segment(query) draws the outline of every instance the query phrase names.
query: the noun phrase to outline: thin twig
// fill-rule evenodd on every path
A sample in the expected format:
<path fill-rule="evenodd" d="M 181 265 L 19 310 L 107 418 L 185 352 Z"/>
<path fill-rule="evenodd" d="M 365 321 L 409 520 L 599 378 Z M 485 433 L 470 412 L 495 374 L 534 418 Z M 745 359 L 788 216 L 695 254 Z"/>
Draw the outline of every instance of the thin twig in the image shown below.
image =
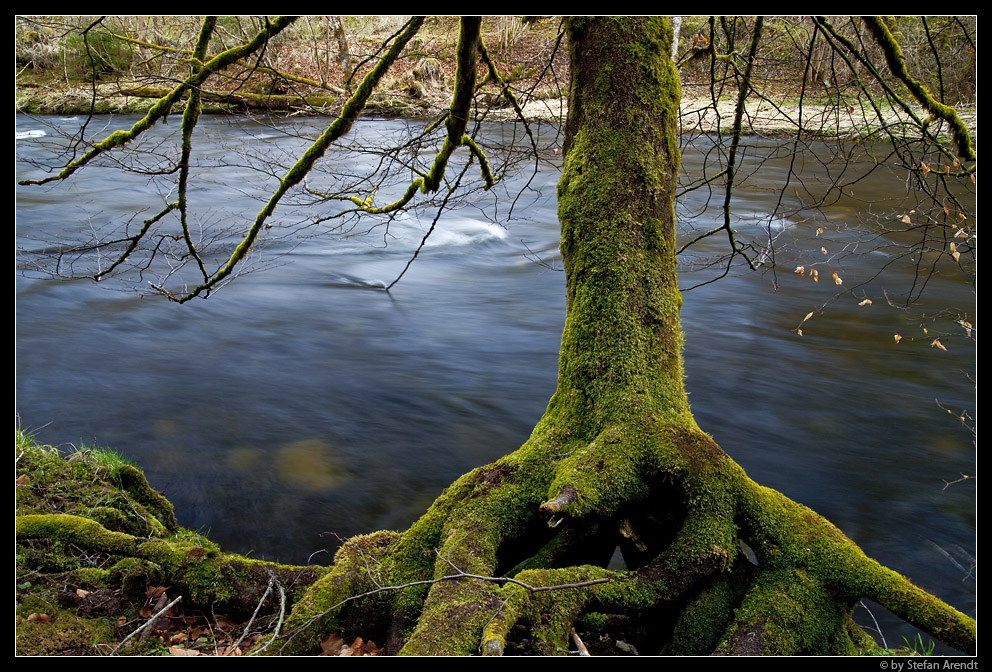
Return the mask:
<path fill-rule="evenodd" d="M 576 646 L 578 650 L 580 656 L 585 657 L 591 656 L 589 651 L 580 638 L 575 628 L 573 626 L 570 631 L 572 639 Z"/>
<path fill-rule="evenodd" d="M 285 615 L 286 599 L 285 592 L 280 583 L 277 580 L 276 585 L 279 591 L 280 599 L 280 608 L 278 621 L 271 637 L 261 648 L 251 654 L 252 655 L 258 655 L 265 651 L 279 635 L 284 619 Z"/>
<path fill-rule="evenodd" d="M 229 656 L 241 643 L 248 635 L 253 624 L 263 604 L 271 592 L 276 577 L 271 573 L 267 587 L 257 605 L 249 621 L 246 625 L 242 634 L 238 640 L 228 648 L 224 656 Z"/>
<path fill-rule="evenodd" d="M 182 598 L 181 595 L 168 604 L 150 618 L 147 622 L 131 633 L 124 639 L 112 650 L 110 655 L 114 655 L 128 640 L 155 624 L 159 618 L 173 606 L 179 602 Z"/>

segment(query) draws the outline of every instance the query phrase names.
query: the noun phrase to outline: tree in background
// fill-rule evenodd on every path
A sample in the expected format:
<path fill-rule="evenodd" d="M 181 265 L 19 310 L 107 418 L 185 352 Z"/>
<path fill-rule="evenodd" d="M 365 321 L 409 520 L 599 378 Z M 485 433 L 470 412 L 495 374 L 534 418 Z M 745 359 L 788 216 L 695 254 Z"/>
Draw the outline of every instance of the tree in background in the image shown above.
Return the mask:
<path fill-rule="evenodd" d="M 667 653 L 815 654 L 855 652 L 872 644 L 850 615 L 862 598 L 873 599 L 937 639 L 966 652 L 975 649 L 975 622 L 866 556 L 832 524 L 803 506 L 753 482 L 693 420 L 683 384 L 677 254 L 710 235 L 726 236 L 728 254 L 713 261 L 716 278 L 738 260 L 753 267 L 774 262 L 773 221 L 792 212 L 786 184 L 762 240 L 742 240 L 736 233 L 730 199 L 740 180 L 742 137 L 761 123 L 746 107 L 749 96 L 761 96 L 768 113 L 794 122 L 790 151 L 794 161 L 845 114 L 891 146 L 891 156 L 910 170 L 921 205 L 902 222 L 919 235 L 907 255 L 939 250 L 941 259 L 973 255 L 974 236 L 966 194 L 974 176 L 976 155 L 966 126 L 953 108 L 933 93 L 912 75 L 890 24 L 871 17 L 839 27 L 823 16 L 806 23 L 775 25 L 806 61 L 793 106 L 777 102 L 784 89 L 762 90 L 764 19 L 712 18 L 690 37 L 683 22 L 682 69 L 708 69 L 709 102 L 696 110 L 697 128 L 679 136 L 680 77 L 674 63 L 671 21 L 658 17 L 565 20 L 569 58 L 568 114 L 563 133 L 564 168 L 557 192 L 568 303 L 556 391 L 529 440 L 518 451 L 460 477 L 405 533 L 377 532 L 344 542 L 332 567 L 299 596 L 270 651 L 312 652 L 330 631 L 385 634 L 387 650 L 413 654 L 503 653 L 518 622 L 529 631 L 529 651 L 550 654 L 566 647 L 572 627 L 581 618 L 588 628 L 634 614 Z M 87 145 L 42 183 L 63 179 L 105 154 L 121 151 L 185 100 L 175 200 L 115 240 L 95 240 L 56 252 L 57 264 L 78 271 L 110 252 L 112 260 L 86 272 L 97 279 L 122 271 L 149 271 L 171 254 L 181 263 L 169 265 L 152 289 L 178 303 L 207 296 L 234 277 L 268 228 L 282 199 L 303 198 L 346 203 L 345 215 L 384 218 L 431 198 L 439 217 L 465 182 L 491 187 L 512 158 L 509 154 L 494 164 L 476 134 L 488 108 L 477 105 L 484 85 L 523 119 L 520 100 L 485 48 L 479 19 L 461 19 L 450 107 L 408 147 L 435 147 L 424 164 L 402 164 L 415 177 L 386 203 L 377 194 L 380 185 L 396 190 L 394 166 L 331 191 L 311 189 L 306 180 L 329 147 L 343 138 L 402 53 L 413 46 L 424 19 L 412 18 L 390 36 L 374 59 L 353 69 L 363 77 L 322 135 L 282 175 L 270 199 L 220 260 L 206 254 L 189 224 L 187 200 L 194 136 L 203 90 L 214 74 L 254 59 L 294 22 L 289 18 L 266 20 L 251 40 L 210 55 L 217 19 L 207 17 L 189 59 L 189 74 L 131 128 Z M 677 246 L 676 197 L 687 189 L 709 189 L 723 199 L 723 225 Z M 730 142 L 714 149 L 714 169 L 679 186 L 680 145 L 720 127 L 727 96 L 732 96 Z M 808 196 L 804 209 L 838 198 L 857 177 L 840 172 L 826 186 L 808 184 L 798 168 L 789 175 Z M 813 89 L 834 113 L 811 121 L 803 110 Z M 629 571 L 603 569 L 619 544 Z M 21 535 L 62 534 L 33 519 Z M 186 568 L 167 579 L 180 587 L 189 579 Z M 923 22 L 940 64 L 932 23 Z"/>

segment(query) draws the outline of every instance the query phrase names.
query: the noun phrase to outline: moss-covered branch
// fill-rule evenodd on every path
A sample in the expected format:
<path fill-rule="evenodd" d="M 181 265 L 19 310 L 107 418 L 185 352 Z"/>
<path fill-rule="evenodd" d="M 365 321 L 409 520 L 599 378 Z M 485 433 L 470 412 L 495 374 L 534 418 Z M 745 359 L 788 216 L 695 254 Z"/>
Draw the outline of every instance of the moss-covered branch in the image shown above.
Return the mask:
<path fill-rule="evenodd" d="M 208 279 L 186 294 L 175 295 L 163 288 L 157 288 L 175 301 L 183 303 L 210 290 L 230 275 L 249 251 L 268 217 L 273 213 L 282 197 L 294 186 L 303 180 L 331 144 L 349 131 L 375 88 L 408 43 L 418 31 L 423 22 L 423 17 L 413 17 L 374 68 L 365 77 L 355 92 L 346 102 L 338 116 L 281 179 L 279 186 L 256 217 L 254 222 L 225 264 Z"/>
<path fill-rule="evenodd" d="M 148 42 L 117 33 L 110 33 L 114 38 L 133 45 L 166 53 L 185 54 L 190 56 L 190 62 L 192 66 L 202 66 L 207 59 L 205 49 L 203 54 L 197 55 L 196 50 L 190 51 Z M 271 67 L 258 64 L 252 64 L 250 69 L 271 75 L 280 79 L 306 85 L 312 87 L 331 91 L 338 94 L 343 94 L 344 90 L 339 87 L 332 86 L 309 78 L 281 71 Z"/>
<path fill-rule="evenodd" d="M 79 158 L 71 162 L 57 174 L 40 180 L 26 180 L 18 183 L 24 185 L 37 185 L 67 178 L 80 168 L 104 152 L 126 145 L 143 132 L 149 128 L 159 119 L 167 115 L 173 107 L 189 89 L 199 87 L 215 72 L 248 55 L 256 52 L 295 20 L 295 17 L 279 17 L 265 26 L 250 42 L 222 52 L 204 64 L 202 68 L 174 88 L 148 111 L 146 115 L 127 130 L 115 131 L 102 141 L 95 143 L 91 149 Z"/>
<path fill-rule="evenodd" d="M 957 114 L 955 109 L 936 100 L 929 90 L 909 74 L 901 48 L 881 17 L 866 16 L 862 18 L 869 31 L 882 49 L 888 66 L 893 75 L 903 82 L 921 105 L 931 114 L 944 120 L 950 125 L 958 150 L 958 155 L 966 160 L 975 160 L 976 156 L 967 127 Z"/>

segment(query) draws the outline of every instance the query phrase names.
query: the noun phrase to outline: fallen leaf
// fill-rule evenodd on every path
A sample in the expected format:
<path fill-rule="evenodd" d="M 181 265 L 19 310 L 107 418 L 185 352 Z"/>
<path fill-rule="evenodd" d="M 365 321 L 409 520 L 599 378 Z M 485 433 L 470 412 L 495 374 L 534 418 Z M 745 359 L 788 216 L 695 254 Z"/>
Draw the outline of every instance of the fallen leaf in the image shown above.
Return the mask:
<path fill-rule="evenodd" d="M 127 622 L 127 617 L 125 616 L 120 616 L 117 620 L 117 624 L 118 626 L 122 626 L 126 624 Z"/>
<path fill-rule="evenodd" d="M 340 656 L 362 656 L 362 648 L 363 640 L 361 637 L 357 637 L 350 646 L 343 647 L 338 654 Z"/>
<path fill-rule="evenodd" d="M 48 614 L 35 612 L 30 614 L 27 618 L 28 622 L 42 623 L 42 624 L 51 622 L 52 618 Z"/>
<path fill-rule="evenodd" d="M 168 649 L 169 653 L 174 656 L 198 656 L 202 655 L 199 651 L 188 649 L 183 648 L 178 646 L 169 646 Z"/>
<path fill-rule="evenodd" d="M 843 281 L 841 277 L 839 276 L 837 272 L 833 272 L 832 275 L 833 281 L 834 281 L 836 285 L 842 285 Z"/>
<path fill-rule="evenodd" d="M 320 643 L 322 653 L 319 655 L 329 656 L 333 656 L 337 655 L 344 645 L 344 641 L 342 637 L 336 633 L 332 633 Z"/>
<path fill-rule="evenodd" d="M 145 590 L 146 597 L 150 600 L 154 600 L 158 598 L 167 591 L 170 587 L 158 586 L 150 586 Z"/>
<path fill-rule="evenodd" d="M 947 351 L 947 348 L 940 343 L 939 339 L 934 339 L 933 343 L 932 341 L 931 347 L 936 347 L 944 351 Z"/>
<path fill-rule="evenodd" d="M 188 639 L 188 634 L 184 632 L 180 632 L 171 636 L 170 640 L 170 644 L 176 645 L 182 643 Z"/>
<path fill-rule="evenodd" d="M 910 224 L 911 222 L 909 215 L 907 214 L 908 215 L 904 215 L 901 217 L 901 221 L 907 224 Z"/>
<path fill-rule="evenodd" d="M 825 255 L 828 253 L 826 248 L 825 247 L 821 247 L 821 252 Z"/>
<path fill-rule="evenodd" d="M 28 482 L 28 474 L 23 474 L 15 479 L 15 485 L 26 485 Z"/>
<path fill-rule="evenodd" d="M 902 339 L 902 336 L 898 334 L 895 334 L 894 336 L 894 340 L 897 345 Z"/>
<path fill-rule="evenodd" d="M 795 273 L 800 275 L 804 275 L 805 271 L 805 267 L 801 265 L 796 267 L 795 272 Z"/>
<path fill-rule="evenodd" d="M 215 619 L 215 624 L 217 628 L 226 631 L 231 631 L 239 628 L 239 624 L 224 615 L 218 615 Z"/>
<path fill-rule="evenodd" d="M 818 270 L 814 268 L 811 272 L 814 282 L 818 282 Z"/>
<path fill-rule="evenodd" d="M 871 299 L 867 298 L 866 298 L 857 304 L 860 306 L 868 306 L 872 305 L 872 303 Z"/>
<path fill-rule="evenodd" d="M 82 589 L 78 589 L 75 591 L 78 597 L 83 598 L 90 594 L 91 591 L 89 591 Z"/>

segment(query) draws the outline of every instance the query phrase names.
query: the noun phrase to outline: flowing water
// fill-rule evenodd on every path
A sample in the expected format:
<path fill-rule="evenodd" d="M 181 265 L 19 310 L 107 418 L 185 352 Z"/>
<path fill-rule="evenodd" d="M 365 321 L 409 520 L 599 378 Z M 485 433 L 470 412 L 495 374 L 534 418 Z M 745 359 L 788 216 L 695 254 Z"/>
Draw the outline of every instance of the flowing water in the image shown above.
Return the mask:
<path fill-rule="evenodd" d="M 228 550 L 290 563 L 327 562 L 339 536 L 408 525 L 459 475 L 519 447 L 541 415 L 555 386 L 557 350 L 564 318 L 564 279 L 557 250 L 555 153 L 538 172 L 509 175 L 504 196 L 532 180 L 507 223 L 509 198 L 456 208 L 446 213 L 410 271 L 388 294 L 379 289 L 398 275 L 430 224 L 430 216 L 403 215 L 366 236 L 314 236 L 304 227 L 281 239 L 274 234 L 298 212 L 287 204 L 257 262 L 265 269 L 239 278 L 212 298 L 183 305 L 86 280 L 58 281 L 21 268 L 16 281 L 16 413 L 41 441 L 65 447 L 82 443 L 114 447 L 144 469 L 154 487 L 165 490 L 183 526 L 205 530 Z M 696 420 L 757 480 L 820 512 L 877 559 L 974 616 L 975 482 L 943 483 L 976 471 L 972 437 L 934 401 L 957 411 L 974 408 L 974 345 L 949 318 L 925 323 L 921 316 L 945 309 L 973 320 L 975 297 L 967 278 L 942 265 L 913 312 L 889 308 L 881 290 L 899 294 L 912 284 L 913 264 L 892 263 L 881 278 L 850 295 L 839 292 L 866 280 L 895 257 L 891 248 L 863 244 L 868 215 L 893 216 L 905 191 L 905 176 L 884 169 L 855 185 L 856 196 L 809 216 L 775 219 L 778 273 L 735 271 L 719 281 L 684 293 L 687 386 Z M 263 164 L 299 152 L 301 135 L 319 133 L 319 120 L 281 120 L 270 126 L 204 117 L 196 153 L 205 168 L 190 195 L 203 223 L 244 228 L 260 207 L 255 197 L 273 188 Z M 17 246 L 32 250 L 140 211 L 146 218 L 175 194 L 161 193 L 154 179 L 104 166 L 83 170 L 64 185 L 17 188 Z M 766 160 L 735 195 L 735 226 L 743 236 L 758 232 L 775 205 L 790 159 Z M 31 161 L 50 161 L 55 125 L 71 131 L 82 120 L 17 118 L 18 180 L 43 174 Z M 365 142 L 406 132 L 408 122 L 366 120 L 354 132 Z M 684 288 L 718 275 L 697 256 L 686 259 L 680 283 Z M 326 158 L 331 170 L 357 172 L 369 161 L 344 152 Z M 678 210 L 684 219 L 705 209 L 706 192 L 687 193 Z M 913 633 L 882 616 L 890 647 Z M 705 147 L 685 151 L 684 172 L 701 171 Z M 820 283 L 791 272 L 796 265 L 820 263 Z M 264 163 L 236 158 L 227 145 L 249 146 Z M 699 231 L 719 224 L 715 209 L 694 221 Z M 714 235 L 694 255 L 717 252 L 726 239 Z M 134 122 L 127 117 L 92 121 L 120 129 Z M 157 138 L 174 137 L 180 124 L 154 128 Z M 496 125 L 486 131 L 494 143 L 513 129 Z M 805 314 L 825 306 L 796 333 Z M 871 627 L 871 616 L 859 609 L 858 622 Z M 843 276 L 843 288 L 829 280 L 832 270 Z M 826 168 L 809 163 L 805 177 Z M 947 352 L 930 346 L 938 336 Z"/>

